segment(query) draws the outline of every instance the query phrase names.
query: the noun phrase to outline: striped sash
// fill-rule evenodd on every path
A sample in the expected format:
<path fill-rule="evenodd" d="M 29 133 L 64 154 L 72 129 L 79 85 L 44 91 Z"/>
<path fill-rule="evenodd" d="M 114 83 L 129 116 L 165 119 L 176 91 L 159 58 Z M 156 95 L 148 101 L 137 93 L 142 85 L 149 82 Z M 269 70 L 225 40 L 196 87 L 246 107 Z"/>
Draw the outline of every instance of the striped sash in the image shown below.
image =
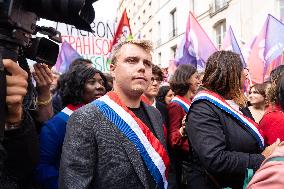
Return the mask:
<path fill-rule="evenodd" d="M 253 136 L 257 140 L 260 147 L 262 150 L 264 147 L 264 140 L 262 136 L 258 130 L 257 125 L 254 121 L 243 115 L 240 111 L 236 110 L 229 105 L 224 99 L 217 94 L 210 91 L 201 91 L 195 96 L 192 102 L 192 104 L 200 100 L 206 100 L 212 103 L 218 107 L 222 110 L 233 116 L 236 119 L 242 123 L 248 130 Z"/>
<path fill-rule="evenodd" d="M 177 96 L 176 96 L 170 101 L 173 102 L 174 102 L 178 104 L 183 108 L 186 113 L 189 111 L 190 103 L 185 97 Z"/>
<path fill-rule="evenodd" d="M 84 105 L 82 104 L 75 106 L 71 104 L 70 104 L 68 105 L 62 110 L 60 110 L 62 111 L 58 113 L 58 117 L 59 117 L 65 121 L 66 122 L 68 121 L 71 115 L 74 111 Z"/>

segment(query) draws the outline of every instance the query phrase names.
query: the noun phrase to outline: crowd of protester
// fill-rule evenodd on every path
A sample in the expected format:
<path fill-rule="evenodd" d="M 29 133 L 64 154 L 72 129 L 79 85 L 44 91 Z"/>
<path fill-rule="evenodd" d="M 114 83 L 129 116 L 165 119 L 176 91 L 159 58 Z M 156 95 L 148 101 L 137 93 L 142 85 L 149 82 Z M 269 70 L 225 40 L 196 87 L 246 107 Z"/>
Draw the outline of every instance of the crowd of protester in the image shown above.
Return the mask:
<path fill-rule="evenodd" d="M 256 83 L 250 86 L 247 95 L 244 91 L 249 72 L 244 67 L 239 55 L 230 51 L 217 51 L 208 58 L 205 69 L 201 73 L 193 66 L 187 63 L 179 65 L 166 84 L 162 70 L 152 62 L 152 44 L 144 40 L 132 40 L 119 43 L 113 47 L 111 56 L 110 73 L 103 73 L 92 66 L 92 61 L 82 58 L 74 60 L 66 73 L 60 74 L 44 64 L 38 63 L 34 65 L 32 73 L 24 60 L 20 67 L 11 60 L 3 59 L 6 70 L 11 74 L 7 76 L 7 95 L 8 115 L 5 127 L 5 136 L 2 144 L 5 150 L 5 160 L 0 171 L 0 188 L 9 189 L 106 188 L 200 188 L 204 189 L 233 188 L 284 188 L 283 176 L 284 164 L 284 113 L 284 66 L 280 65 L 271 72 L 270 80 L 263 83 Z"/>

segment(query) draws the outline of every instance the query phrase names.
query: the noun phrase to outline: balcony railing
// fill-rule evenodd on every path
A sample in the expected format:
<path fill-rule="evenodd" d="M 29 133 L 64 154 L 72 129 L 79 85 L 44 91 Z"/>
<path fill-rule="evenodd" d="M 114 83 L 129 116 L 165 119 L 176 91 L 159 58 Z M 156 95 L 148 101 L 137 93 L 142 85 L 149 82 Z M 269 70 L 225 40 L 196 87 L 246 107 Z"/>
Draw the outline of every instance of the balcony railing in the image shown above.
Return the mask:
<path fill-rule="evenodd" d="M 210 4 L 209 7 L 209 13 L 210 17 L 212 17 L 218 13 L 223 11 L 224 10 L 229 7 L 229 4 L 230 0 L 228 0 L 217 3 L 216 0 L 214 0 L 214 3 Z"/>

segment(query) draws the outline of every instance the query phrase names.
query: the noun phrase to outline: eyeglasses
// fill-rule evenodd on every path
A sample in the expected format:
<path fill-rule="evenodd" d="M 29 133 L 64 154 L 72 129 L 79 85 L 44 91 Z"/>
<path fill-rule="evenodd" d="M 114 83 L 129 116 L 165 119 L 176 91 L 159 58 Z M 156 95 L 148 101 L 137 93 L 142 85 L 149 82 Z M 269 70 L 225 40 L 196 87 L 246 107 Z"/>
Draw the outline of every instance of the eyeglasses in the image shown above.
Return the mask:
<path fill-rule="evenodd" d="M 158 78 L 152 77 L 151 80 L 152 83 L 155 81 L 159 84 L 163 81 Z"/>

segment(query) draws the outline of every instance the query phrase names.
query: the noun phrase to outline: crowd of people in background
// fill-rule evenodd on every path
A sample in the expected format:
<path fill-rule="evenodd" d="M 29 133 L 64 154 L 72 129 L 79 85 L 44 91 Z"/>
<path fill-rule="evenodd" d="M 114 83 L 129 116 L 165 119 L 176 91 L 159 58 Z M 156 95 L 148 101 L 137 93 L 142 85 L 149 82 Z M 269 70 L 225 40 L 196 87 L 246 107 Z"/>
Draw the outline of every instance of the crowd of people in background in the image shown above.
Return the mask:
<path fill-rule="evenodd" d="M 12 116 L 5 128 L 5 137 L 3 145 L 8 155 L 4 163 L 0 178 L 0 188 L 7 189 L 18 188 L 22 189 L 93 188 L 198 188 L 206 189 L 231 188 L 284 188 L 282 176 L 284 176 L 284 99 L 284 65 L 281 65 L 272 71 L 268 82 L 251 84 L 247 94 L 244 87 L 248 76 L 239 55 L 230 51 L 217 51 L 208 58 L 205 69 L 201 72 L 191 65 L 186 63 L 178 66 L 175 72 L 166 82 L 162 71 L 152 60 L 152 47 L 150 42 L 143 40 L 132 40 L 119 43 L 113 47 L 111 58 L 110 73 L 103 73 L 95 68 L 90 60 L 80 58 L 73 61 L 66 73 L 60 74 L 44 64 L 36 63 L 32 73 L 25 63 L 23 68 L 15 67 L 15 63 L 10 60 L 3 60 L 4 64 L 11 75 L 18 74 L 19 84 L 8 79 L 10 90 L 19 89 L 19 94 L 11 94 L 22 97 L 16 102 L 11 101 L 10 106 L 17 104 L 20 110 L 9 107 Z M 249 170 L 251 177 L 246 177 Z M 32 83 L 33 79 L 35 83 L 35 88 Z"/>

